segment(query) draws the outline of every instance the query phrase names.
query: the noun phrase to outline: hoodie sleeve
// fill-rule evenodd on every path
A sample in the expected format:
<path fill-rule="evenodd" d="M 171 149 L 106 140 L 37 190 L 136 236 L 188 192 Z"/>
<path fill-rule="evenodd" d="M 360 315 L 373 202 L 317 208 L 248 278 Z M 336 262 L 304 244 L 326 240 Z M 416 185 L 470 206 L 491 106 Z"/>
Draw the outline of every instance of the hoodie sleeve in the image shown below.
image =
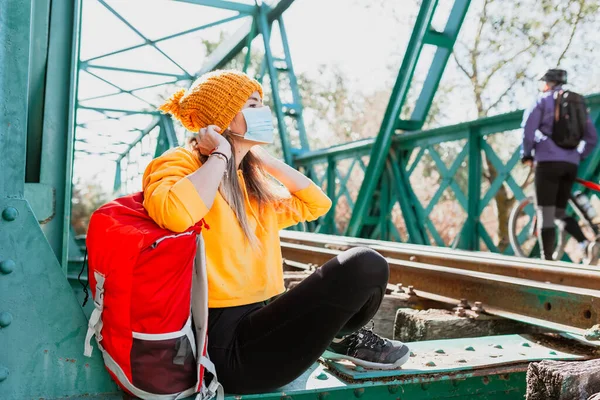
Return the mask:
<path fill-rule="evenodd" d="M 521 159 L 531 159 L 533 155 L 533 151 L 535 147 L 535 131 L 540 128 L 542 114 L 541 109 L 541 103 L 538 101 L 529 109 L 525 111 L 522 124 L 523 132 L 523 136 L 521 154 Z"/>
<path fill-rule="evenodd" d="M 176 232 L 183 232 L 200 221 L 209 211 L 191 181 L 185 177 L 197 170 L 201 165 L 199 160 L 190 152 L 182 148 L 176 148 L 153 160 L 145 170 L 143 177 L 144 206 L 152 219 L 161 227 Z"/>
<path fill-rule="evenodd" d="M 331 207 L 332 203 L 328 196 L 315 184 L 311 183 L 308 187 L 293 193 L 290 197 L 283 200 L 275 205 L 277 216 L 277 220 L 279 229 L 283 229 L 301 222 L 308 221 L 312 221 L 326 214 Z"/>

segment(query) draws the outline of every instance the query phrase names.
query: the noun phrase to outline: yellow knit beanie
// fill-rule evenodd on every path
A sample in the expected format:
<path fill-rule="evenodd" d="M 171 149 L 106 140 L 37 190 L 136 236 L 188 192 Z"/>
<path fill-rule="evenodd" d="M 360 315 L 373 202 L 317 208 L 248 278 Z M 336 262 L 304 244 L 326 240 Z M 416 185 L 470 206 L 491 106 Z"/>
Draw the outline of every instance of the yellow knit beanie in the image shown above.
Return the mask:
<path fill-rule="evenodd" d="M 249 77 L 244 73 L 232 70 L 218 70 L 203 75 L 196 80 L 188 90 L 182 89 L 171 96 L 169 100 L 158 108 L 165 113 L 169 113 L 183 124 L 189 131 L 196 132 L 200 129 L 209 125 L 215 125 L 221 128 L 222 133 L 229 126 L 236 114 L 240 112 L 252 93 L 256 91 L 263 97 L 262 87 L 259 82 Z"/>

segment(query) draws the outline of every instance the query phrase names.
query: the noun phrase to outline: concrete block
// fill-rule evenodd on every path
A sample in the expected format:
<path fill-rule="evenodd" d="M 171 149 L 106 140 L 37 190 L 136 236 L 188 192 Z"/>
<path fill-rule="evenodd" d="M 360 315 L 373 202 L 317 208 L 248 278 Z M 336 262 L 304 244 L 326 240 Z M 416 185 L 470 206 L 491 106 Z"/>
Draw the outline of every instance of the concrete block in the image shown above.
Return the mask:
<path fill-rule="evenodd" d="M 397 311 L 395 320 L 393 338 L 405 342 L 472 337 L 477 337 L 510 334 L 527 334 L 544 332 L 539 328 L 515 321 L 493 316 L 466 311 L 464 316 L 460 317 L 451 311 L 438 309 L 418 310 L 403 308 Z"/>
<path fill-rule="evenodd" d="M 545 360 L 538 363 L 530 363 L 527 373 L 527 385 L 526 400 L 583 400 L 600 399 L 600 396 L 594 394 L 600 393 L 600 360 L 595 360 L 571 362 Z"/>

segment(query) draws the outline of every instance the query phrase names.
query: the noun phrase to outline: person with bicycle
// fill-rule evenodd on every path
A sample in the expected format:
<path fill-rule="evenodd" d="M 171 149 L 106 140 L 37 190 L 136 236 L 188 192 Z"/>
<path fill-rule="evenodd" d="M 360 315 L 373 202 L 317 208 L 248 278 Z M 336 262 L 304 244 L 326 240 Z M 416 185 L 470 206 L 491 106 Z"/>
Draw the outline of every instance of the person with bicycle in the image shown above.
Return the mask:
<path fill-rule="evenodd" d="M 567 71 L 560 69 L 550 69 L 540 78 L 542 94 L 533 106 L 525 112 L 522 125 L 524 130 L 521 154 L 521 161 L 532 168 L 535 161 L 535 190 L 541 255 L 543 259 L 552 260 L 556 239 L 555 220 L 563 224 L 566 231 L 579 242 L 581 250 L 586 254 L 585 259 L 589 261 L 595 258 L 598 251 L 597 243 L 588 241 L 575 219 L 566 214 L 566 208 L 577 173 L 579 162 L 591 154 L 597 143 L 597 133 L 585 106 L 584 98 L 578 94 L 563 89 L 563 85 L 567 84 Z"/>

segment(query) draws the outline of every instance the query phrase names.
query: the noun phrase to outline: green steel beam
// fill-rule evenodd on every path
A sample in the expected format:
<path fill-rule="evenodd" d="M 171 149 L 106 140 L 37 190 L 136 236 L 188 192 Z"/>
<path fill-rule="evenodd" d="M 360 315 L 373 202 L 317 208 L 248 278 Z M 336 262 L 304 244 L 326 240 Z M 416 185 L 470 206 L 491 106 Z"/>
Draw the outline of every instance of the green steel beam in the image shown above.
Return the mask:
<path fill-rule="evenodd" d="M 468 164 L 468 197 L 467 218 L 460 233 L 459 244 L 459 248 L 467 250 L 479 250 L 479 217 L 481 212 L 480 208 L 482 173 L 482 159 L 481 155 L 483 138 L 479 134 L 477 128 L 473 128 L 470 133 L 468 145 L 468 154 L 469 159 Z"/>
<path fill-rule="evenodd" d="M 430 29 L 425 33 L 424 42 L 431 45 L 437 46 L 432 63 L 425 80 L 411 117 L 411 121 L 419 121 L 415 129 L 421 129 L 429 111 L 444 70 L 465 17 L 471 0 L 456 0 L 452 9 L 445 28 L 443 32 L 437 32 Z"/>
<path fill-rule="evenodd" d="M 208 57 L 205 63 L 195 75 L 198 76 L 210 71 L 221 68 L 230 61 L 247 45 L 248 41 L 253 39 L 258 35 L 258 31 L 251 32 L 252 24 L 249 20 L 247 24 L 242 27 L 226 40 L 217 47 Z M 268 9 L 267 19 L 269 24 L 278 18 L 285 11 L 290 7 L 294 0 L 280 0 L 275 7 Z M 257 18 L 258 10 L 254 14 L 254 18 Z"/>
<path fill-rule="evenodd" d="M 23 198 L 25 178 L 28 100 L 28 72 L 30 40 L 30 28 L 32 5 L 32 0 L 0 0 L 0 105 L 0 127 L 0 151 L 2 155 L 0 159 L 0 199 L 10 197 Z"/>
<path fill-rule="evenodd" d="M 120 161 L 125 158 L 130 151 L 139 143 L 141 142 L 144 137 L 150 133 L 153 129 L 159 125 L 161 120 L 159 116 L 153 119 L 153 120 L 145 129 L 140 132 L 140 134 L 137 139 L 130 143 L 128 149 L 123 152 L 120 156 L 118 160 L 119 161 Z"/>
<path fill-rule="evenodd" d="M 267 16 L 268 12 L 267 6 L 263 3 L 258 13 L 258 24 L 259 30 L 262 35 L 265 49 L 265 55 L 267 70 L 269 74 L 271 87 L 271 95 L 275 110 L 274 111 L 277 117 L 277 124 L 281 142 L 284 161 L 288 164 L 292 166 L 293 158 L 292 147 L 284 118 L 283 109 L 283 104 L 281 100 L 277 72 L 274 65 L 274 58 L 271 50 L 270 41 L 270 23 Z"/>
<path fill-rule="evenodd" d="M 104 70 L 130 73 L 151 75 L 168 77 L 175 78 L 178 80 L 187 80 L 192 78 L 189 75 L 183 74 L 177 74 L 171 73 L 142 70 L 127 68 L 115 67 L 99 65 L 91 64 L 87 62 L 80 62 L 80 68 L 86 72 L 89 68 Z"/>
<path fill-rule="evenodd" d="M 421 6 L 393 91 L 380 129 L 371 152 L 370 162 L 349 223 L 346 234 L 352 236 L 358 235 L 368 213 L 368 205 L 376 189 L 388 155 L 395 129 L 419 129 L 422 125 L 430 104 L 425 104 L 426 100 L 430 103 L 446 64 L 451 49 L 439 47 L 428 75 L 427 81 L 423 87 L 418 102 L 419 108 L 414 109 L 420 114 L 414 114 L 409 121 L 410 126 L 402 125 L 403 120 L 399 119 L 404 105 L 421 52 L 431 28 L 431 23 L 437 6 L 438 0 L 424 0 Z M 470 1 L 456 0 L 453 7 L 447 26 L 448 30 L 445 34 L 454 38 L 457 36 Z"/>
<path fill-rule="evenodd" d="M 150 44 L 154 45 L 155 44 L 192 33 L 209 28 L 229 22 L 239 19 L 246 15 L 241 14 L 213 22 L 207 24 L 174 34 L 162 37 L 158 39 L 152 40 L 148 40 L 143 43 L 118 50 L 97 56 L 92 57 L 88 59 L 81 61 L 86 63 L 106 57 L 118 54 L 139 48 L 143 47 Z"/>
<path fill-rule="evenodd" d="M 237 11 L 243 14 L 252 14 L 255 10 L 255 6 L 236 2 L 221 0 L 178 0 L 176 1 L 195 4 L 205 6 L 228 10 Z"/>
<path fill-rule="evenodd" d="M 161 113 L 157 111 L 141 110 L 136 110 L 118 109 L 98 107 L 94 107 L 84 106 L 78 105 L 78 109 L 95 111 L 103 113 L 108 112 L 114 112 L 121 113 L 129 115 L 141 114 L 150 115 L 158 115 Z"/>
<path fill-rule="evenodd" d="M 103 0 L 96 0 L 102 5 L 118 19 L 121 21 L 131 30 L 149 45 L 151 46 L 160 53 L 166 58 L 174 65 L 182 71 L 188 79 L 192 79 L 192 76 L 178 63 L 174 60 L 166 53 L 159 47 L 153 43 L 143 34 L 130 23 L 127 19 L 122 16 L 114 9 Z"/>
<path fill-rule="evenodd" d="M 32 3 L 32 24 L 30 54 L 29 77 L 29 103 L 27 131 L 27 151 L 26 182 L 35 183 L 39 182 L 40 176 L 40 163 L 42 148 L 42 132 L 44 109 L 44 92 L 46 80 L 46 68 L 48 48 L 48 42 L 50 7 L 50 0 L 40 0 Z"/>

